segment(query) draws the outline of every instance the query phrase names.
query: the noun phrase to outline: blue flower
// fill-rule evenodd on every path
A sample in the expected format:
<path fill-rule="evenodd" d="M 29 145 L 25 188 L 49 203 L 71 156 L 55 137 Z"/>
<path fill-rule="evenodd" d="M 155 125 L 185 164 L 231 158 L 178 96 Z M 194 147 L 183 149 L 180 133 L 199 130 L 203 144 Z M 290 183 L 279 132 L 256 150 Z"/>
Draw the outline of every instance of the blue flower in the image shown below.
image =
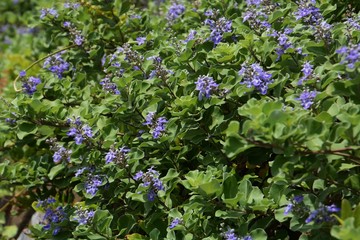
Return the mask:
<path fill-rule="evenodd" d="M 347 64 L 347 67 L 353 69 L 351 68 L 355 68 L 355 64 L 359 61 L 360 57 L 360 44 L 356 44 L 358 45 L 351 45 L 348 47 L 344 46 L 337 50 L 336 53 L 339 53 L 337 54 L 342 55 L 343 60 L 340 62 L 343 64 Z"/>
<path fill-rule="evenodd" d="M 216 45 L 220 43 L 222 41 L 223 35 L 223 34 L 227 32 L 231 32 L 232 22 L 231 20 L 227 20 L 225 17 L 221 17 L 221 18 L 216 21 L 215 21 L 211 19 L 206 19 L 204 22 L 205 25 L 209 25 L 211 31 L 209 39 L 210 40 Z"/>
<path fill-rule="evenodd" d="M 174 228 L 178 225 L 182 223 L 182 220 L 178 218 L 174 218 L 176 219 L 172 219 L 174 220 L 170 223 L 169 228 L 169 229 L 173 229 Z"/>
<path fill-rule="evenodd" d="M 41 83 L 41 82 L 40 78 L 32 77 L 32 76 L 27 79 L 24 80 L 22 87 L 23 87 L 23 91 L 29 95 L 31 95 L 35 93 L 36 91 L 36 86 Z"/>
<path fill-rule="evenodd" d="M 80 226 L 81 225 L 84 225 L 90 223 L 93 218 L 95 214 L 95 211 L 93 210 L 87 210 L 80 208 L 79 208 L 75 211 L 75 215 L 74 220 L 78 222 Z"/>
<path fill-rule="evenodd" d="M 117 164 L 120 164 L 125 165 L 126 163 L 127 157 L 128 159 L 127 153 L 131 150 L 126 147 L 122 147 L 118 149 L 111 148 L 107 154 L 106 153 L 105 159 L 107 164 L 111 162 L 113 162 Z"/>
<path fill-rule="evenodd" d="M 164 190 L 165 189 L 162 182 L 159 178 L 159 172 L 158 172 L 151 167 L 145 173 L 141 171 L 135 174 L 136 175 L 132 178 L 136 181 L 142 181 L 142 186 L 144 187 L 148 187 L 148 191 L 147 196 L 149 201 L 154 201 L 156 196 L 156 192 L 160 190 Z"/>
<path fill-rule="evenodd" d="M 53 154 L 53 160 L 55 163 L 59 163 L 62 160 L 66 160 L 64 161 L 70 162 L 70 156 L 72 152 L 71 150 L 67 150 L 67 149 L 63 147 L 59 147 L 57 151 Z"/>
<path fill-rule="evenodd" d="M 213 79 L 212 77 L 206 76 L 199 76 L 197 81 L 195 82 L 196 86 L 196 90 L 200 91 L 199 92 L 198 98 L 200 101 L 204 98 L 202 97 L 210 98 L 212 93 L 213 93 L 218 90 L 218 86 L 219 86 Z"/>
<path fill-rule="evenodd" d="M 298 85 L 302 85 L 303 81 L 310 79 L 312 76 L 313 78 L 313 67 L 307 60 L 303 65 L 303 67 L 301 71 L 302 71 L 303 75 L 299 80 L 298 83 Z"/>
<path fill-rule="evenodd" d="M 305 23 L 312 24 L 316 24 L 322 20 L 323 16 L 322 16 L 319 8 L 315 7 L 316 1 L 314 0 L 299 0 L 297 3 L 299 7 L 297 11 L 293 13 L 297 21 L 298 20 L 302 19 Z"/>
<path fill-rule="evenodd" d="M 112 93 L 119 96 L 120 92 L 118 89 L 116 84 L 112 82 L 111 81 L 109 77 L 105 77 L 105 79 L 104 77 L 100 83 L 101 86 L 102 84 L 103 90 L 106 90 L 104 91 Z"/>
<path fill-rule="evenodd" d="M 273 82 L 272 81 L 272 74 L 269 73 L 263 70 L 263 68 L 257 63 L 252 64 L 249 66 L 244 63 L 243 65 L 242 63 L 242 67 L 238 73 L 239 75 L 243 77 L 243 82 L 240 83 L 242 84 L 246 84 L 248 88 L 254 87 L 258 90 L 259 90 L 262 95 L 266 94 L 268 89 L 268 85 Z"/>
<path fill-rule="evenodd" d="M 41 12 L 40 19 L 44 19 L 47 15 L 48 16 L 55 18 L 58 18 L 59 14 L 58 14 L 57 10 L 56 10 L 53 8 L 45 8 L 41 9 Z"/>
<path fill-rule="evenodd" d="M 315 96 L 316 98 L 317 92 L 315 91 L 310 91 L 307 89 L 305 89 L 300 95 L 300 97 L 296 99 L 300 101 L 303 108 L 305 109 L 309 109 L 314 102 Z"/>
<path fill-rule="evenodd" d="M 228 229 L 227 231 L 223 233 L 224 238 L 227 240 L 238 240 L 238 236 L 235 234 L 235 230 L 233 229 Z"/>
<path fill-rule="evenodd" d="M 136 40 L 138 45 L 141 45 L 145 43 L 146 39 L 146 37 L 137 37 Z"/>
<path fill-rule="evenodd" d="M 173 3 L 170 7 L 167 14 L 167 18 L 169 21 L 173 21 L 181 16 L 185 11 L 185 6 L 181 4 L 179 4 Z"/>
<path fill-rule="evenodd" d="M 82 142 L 86 139 L 92 138 L 93 137 L 93 133 L 91 128 L 87 125 L 82 123 L 78 117 L 75 121 L 68 119 L 68 123 L 72 125 L 72 126 L 67 133 L 68 136 L 74 137 L 75 143 L 78 145 L 82 144 Z"/>
<path fill-rule="evenodd" d="M 305 223 L 309 223 L 313 221 L 316 223 L 330 222 L 331 221 L 334 219 L 331 215 L 333 213 L 339 212 L 341 210 L 338 208 L 333 204 L 334 205 L 327 206 L 323 205 L 311 212 L 307 219 L 306 218 Z"/>
<path fill-rule="evenodd" d="M 168 122 L 166 118 L 164 117 L 155 118 L 155 112 L 149 112 L 146 117 L 145 119 L 145 123 L 142 124 L 145 125 L 151 128 L 153 137 L 155 139 L 159 138 L 166 130 L 166 123 Z"/>
<path fill-rule="evenodd" d="M 87 193 L 93 196 L 97 193 L 98 189 L 98 187 L 102 185 L 103 182 L 99 175 L 94 175 L 90 174 L 87 179 L 87 180 L 84 185 L 85 185 L 85 189 L 86 193 Z"/>
<path fill-rule="evenodd" d="M 62 53 L 59 53 L 46 59 L 43 65 L 43 68 L 45 68 L 54 73 L 58 76 L 59 79 L 61 79 L 64 72 L 69 70 L 70 64 L 64 60 L 61 56 L 62 56 Z"/>

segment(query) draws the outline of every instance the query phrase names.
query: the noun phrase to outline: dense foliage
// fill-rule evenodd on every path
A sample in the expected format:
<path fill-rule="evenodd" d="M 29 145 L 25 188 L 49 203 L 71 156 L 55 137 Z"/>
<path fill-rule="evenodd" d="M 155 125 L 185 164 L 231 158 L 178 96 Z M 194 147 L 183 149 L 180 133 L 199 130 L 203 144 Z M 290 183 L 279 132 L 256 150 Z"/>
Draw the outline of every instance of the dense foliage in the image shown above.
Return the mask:
<path fill-rule="evenodd" d="M 4 240 L 18 235 L 23 227 L 9 224 L 8 218 L 26 211 L 42 213 L 40 223 L 29 226 L 34 239 L 239 239 L 247 240 L 278 239 L 357 239 L 360 232 L 360 148 L 360 74 L 360 15 L 357 1 L 341 1 L 201 0 L 189 1 L 81 0 L 76 2 L 24 0 L 3 0 L 0 4 L 1 44 L 1 80 L 14 79 L 3 91 L 1 98 L 0 149 L 0 231 Z"/>

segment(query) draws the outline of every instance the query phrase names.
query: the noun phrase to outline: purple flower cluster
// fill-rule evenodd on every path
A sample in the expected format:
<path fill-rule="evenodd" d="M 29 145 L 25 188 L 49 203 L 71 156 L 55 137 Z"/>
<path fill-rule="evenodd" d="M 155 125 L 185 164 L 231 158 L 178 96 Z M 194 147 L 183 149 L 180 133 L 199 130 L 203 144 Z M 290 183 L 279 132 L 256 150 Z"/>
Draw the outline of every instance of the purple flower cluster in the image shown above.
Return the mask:
<path fill-rule="evenodd" d="M 172 22 L 181 16 L 185 11 L 185 6 L 181 4 L 173 3 L 170 7 L 167 14 L 167 21 L 168 19 L 171 23 Z"/>
<path fill-rule="evenodd" d="M 342 64 L 346 64 L 348 68 L 352 68 L 351 69 L 355 68 L 355 64 L 360 61 L 360 44 L 355 45 L 353 44 L 348 47 L 344 46 L 337 50 L 336 53 L 337 53 L 342 56 L 343 60 L 341 62 Z"/>
<path fill-rule="evenodd" d="M 127 154 L 131 151 L 126 147 L 122 147 L 118 149 L 115 149 L 113 146 L 106 155 L 105 158 L 106 164 L 108 164 L 111 162 L 115 162 L 113 163 L 119 164 L 125 167 L 128 156 Z"/>
<path fill-rule="evenodd" d="M 224 239 L 229 240 L 252 240 L 252 237 L 251 236 L 247 236 L 241 237 L 240 238 L 235 234 L 235 230 L 229 228 L 226 232 L 222 233 L 222 237 L 223 235 Z"/>
<path fill-rule="evenodd" d="M 329 24 L 324 20 L 322 20 L 317 24 L 311 27 L 314 31 L 314 36 L 316 41 L 319 42 L 323 40 L 326 44 L 330 44 L 332 41 L 331 31 L 330 31 L 333 27 L 333 26 Z"/>
<path fill-rule="evenodd" d="M 61 80 L 63 72 L 68 71 L 70 66 L 71 65 L 67 62 L 61 57 L 63 53 L 59 53 L 57 54 L 52 56 L 48 58 L 44 61 L 43 68 L 47 69 L 58 76 L 58 78 L 60 78 Z"/>
<path fill-rule="evenodd" d="M 314 89 L 314 91 L 310 91 L 307 89 L 306 89 L 300 94 L 299 98 L 297 98 L 301 103 L 302 107 L 307 110 L 308 109 L 309 109 L 314 102 L 315 96 L 316 98 L 317 93 Z"/>
<path fill-rule="evenodd" d="M 346 18 L 346 21 L 344 23 L 346 24 L 349 31 L 354 30 L 360 31 L 360 17 L 358 16 L 357 15 L 355 19 L 355 17 L 350 17 Z"/>
<path fill-rule="evenodd" d="M 72 126 L 66 135 L 74 137 L 75 141 L 76 144 L 78 145 L 82 144 L 82 143 L 85 139 L 89 139 L 93 137 L 92 129 L 87 125 L 82 123 L 79 117 L 74 120 L 70 119 L 66 120 L 68 121 L 66 122 Z"/>
<path fill-rule="evenodd" d="M 27 78 L 26 77 L 26 73 L 25 71 L 21 71 L 19 75 L 23 83 L 22 85 L 23 89 L 23 91 L 29 95 L 31 95 L 35 93 L 36 91 L 36 86 L 41 83 L 41 82 L 40 78 L 38 78 L 31 76 Z"/>
<path fill-rule="evenodd" d="M 315 7 L 316 3 L 316 0 L 301 0 L 297 1 L 298 6 L 298 10 L 295 12 L 294 13 L 296 20 L 300 20 L 301 19 L 306 23 L 310 24 L 311 25 L 319 23 L 323 18 L 319 8 Z"/>
<path fill-rule="evenodd" d="M 44 19 L 47 15 L 48 16 L 55 18 L 58 18 L 59 16 L 58 11 L 53 8 L 45 8 L 41 9 L 41 12 L 40 19 Z"/>
<path fill-rule="evenodd" d="M 73 23 L 69 22 L 70 21 L 65 21 L 63 24 L 64 27 L 68 30 L 70 35 L 73 39 L 74 43 L 79 46 L 81 46 L 84 42 L 85 41 L 84 37 L 81 32 L 81 31 L 76 28 Z"/>
<path fill-rule="evenodd" d="M 154 201 L 156 196 L 156 192 L 160 190 L 164 190 L 164 187 L 162 182 L 159 178 L 159 172 L 158 172 L 151 167 L 145 173 L 141 171 L 137 172 L 134 177 L 133 177 L 135 181 L 142 181 L 142 186 L 147 187 L 148 187 L 148 192 L 147 196 L 149 201 Z"/>
<path fill-rule="evenodd" d="M 210 10 L 205 13 L 209 18 L 207 18 L 204 22 L 205 25 L 209 25 L 211 30 L 210 36 L 209 39 L 210 40 L 216 45 L 220 43 L 221 42 L 223 38 L 223 34 L 227 32 L 231 32 L 232 22 L 231 20 L 228 20 L 224 17 L 222 17 L 217 20 L 216 19 L 217 14 L 215 13 L 211 10 Z"/>
<path fill-rule="evenodd" d="M 118 47 L 115 53 L 111 55 L 110 61 L 108 62 L 112 63 L 115 59 L 117 59 L 121 53 L 125 55 L 124 61 L 125 60 L 129 63 L 134 67 L 141 69 L 142 64 L 144 60 L 144 57 L 136 51 L 132 49 L 130 45 L 127 43 L 125 43 L 122 47 Z M 119 68 L 120 66 L 120 64 L 116 64 L 118 65 Z"/>
<path fill-rule="evenodd" d="M 56 163 L 58 163 L 62 161 L 63 160 L 68 161 L 66 162 L 70 162 L 70 158 L 72 151 L 67 149 L 63 147 L 57 146 L 58 149 L 57 150 L 53 155 L 53 161 Z"/>
<path fill-rule="evenodd" d="M 146 117 L 145 119 L 146 121 L 142 124 L 147 126 L 151 129 L 153 138 L 156 139 L 160 137 L 166 130 L 166 123 L 168 122 L 166 118 L 164 117 L 155 118 L 155 112 L 149 112 Z"/>
<path fill-rule="evenodd" d="M 73 219 L 79 223 L 79 225 L 85 225 L 91 222 L 95 214 L 95 211 L 93 210 L 91 210 L 79 208 L 75 211 L 75 217 Z"/>
<path fill-rule="evenodd" d="M 103 182 L 100 176 L 99 175 L 95 175 L 89 174 L 87 180 L 85 183 L 85 187 L 86 193 L 87 193 L 94 196 L 97 192 L 98 191 L 98 187 L 102 185 Z"/>
<path fill-rule="evenodd" d="M 75 3 L 68 2 L 64 3 L 64 8 L 69 9 L 69 8 L 73 9 L 77 9 L 82 5 L 79 3 Z"/>
<path fill-rule="evenodd" d="M 172 219 L 174 220 L 170 223 L 169 228 L 169 229 L 173 229 L 174 228 L 178 225 L 182 223 L 182 220 L 178 218 L 174 218 L 176 219 Z"/>
<path fill-rule="evenodd" d="M 296 208 L 299 208 L 299 204 L 301 204 L 303 201 L 304 197 L 301 195 L 297 196 L 294 196 L 293 201 L 292 199 L 292 203 L 289 203 L 286 207 L 284 211 L 284 215 L 288 215 L 292 210 L 293 212 L 294 206 L 297 211 L 298 209 Z M 303 207 L 301 206 L 300 206 L 301 209 Z"/>
<path fill-rule="evenodd" d="M 213 79 L 212 77 L 206 76 L 202 75 L 204 76 L 199 76 L 196 82 L 195 81 L 196 86 L 196 90 L 200 91 L 199 92 L 198 98 L 200 101 L 204 98 L 202 97 L 210 98 L 212 93 L 216 92 L 218 90 L 218 86 L 219 86 Z"/>
<path fill-rule="evenodd" d="M 162 79 L 165 82 L 167 80 L 168 76 L 168 74 L 173 74 L 173 71 L 165 69 L 162 64 L 162 60 L 161 57 L 157 56 L 150 56 L 152 57 L 148 57 L 147 60 L 153 60 L 154 65 L 155 69 L 151 71 L 149 75 L 149 79 L 151 79 L 155 77 Z"/>
<path fill-rule="evenodd" d="M 313 221 L 316 223 L 320 223 L 333 221 L 335 219 L 330 215 L 332 214 L 340 211 L 339 207 L 338 209 L 333 203 L 333 205 L 327 206 L 323 205 L 321 206 L 317 209 L 311 212 L 307 219 L 306 218 L 305 223 L 309 223 Z"/>
<path fill-rule="evenodd" d="M 6 118 L 5 121 L 7 124 L 12 126 L 16 124 L 16 119 L 8 118 Z"/>
<path fill-rule="evenodd" d="M 186 39 L 184 40 L 183 41 L 184 44 L 188 43 L 190 41 L 195 39 L 195 35 L 197 34 L 197 31 L 193 30 L 190 30 L 188 35 Z"/>
<path fill-rule="evenodd" d="M 292 29 L 286 28 L 283 33 L 278 32 L 274 30 L 273 31 L 269 36 L 272 36 L 276 38 L 278 42 L 278 46 L 275 50 L 278 56 L 276 60 L 277 62 L 285 52 L 287 49 L 292 48 L 293 48 L 293 46 L 289 39 L 288 34 L 292 33 Z"/>
<path fill-rule="evenodd" d="M 42 201 L 39 201 L 36 206 L 42 208 L 45 212 L 45 213 L 41 222 L 41 224 L 44 224 L 43 230 L 47 231 L 53 228 L 52 235 L 57 235 L 61 229 L 59 226 L 55 226 L 63 222 L 66 218 L 66 214 L 62 206 L 57 206 L 56 208 L 56 200 L 52 197 L 50 197 Z"/>
<path fill-rule="evenodd" d="M 273 82 L 272 81 L 272 74 L 265 71 L 263 69 L 258 63 L 254 63 L 249 66 L 245 63 L 244 63 L 240 66 L 242 67 L 238 73 L 239 75 L 243 77 L 243 82 L 240 83 L 242 84 L 246 84 L 248 88 L 254 87 L 258 90 L 259 90 L 262 95 L 266 94 L 268 89 L 268 85 Z"/>
<path fill-rule="evenodd" d="M 302 71 L 303 75 L 299 80 L 298 83 L 298 85 L 302 85 L 304 81 L 308 80 L 314 77 L 313 70 L 313 65 L 309 64 L 311 63 L 307 61 L 303 64 L 303 67 L 301 71 Z"/>
<path fill-rule="evenodd" d="M 246 10 L 243 14 L 243 22 L 248 22 L 250 27 L 255 30 L 260 31 L 258 32 L 260 35 L 261 31 L 267 31 L 271 28 L 271 24 L 268 21 L 268 17 L 275 9 L 277 5 L 276 4 L 272 4 L 271 1 L 257 0 L 248 0 L 246 1 L 247 7 L 246 5 Z"/>
<path fill-rule="evenodd" d="M 146 37 L 138 37 L 137 36 L 136 41 L 138 45 L 143 45 L 146 41 Z"/>
<path fill-rule="evenodd" d="M 118 89 L 116 84 L 112 82 L 111 81 L 110 77 L 106 77 L 104 78 L 100 81 L 100 85 L 102 85 L 104 91 L 118 95 L 120 94 L 120 91 Z"/>
<path fill-rule="evenodd" d="M 56 199 L 52 197 L 48 197 L 47 199 L 43 200 L 39 200 L 36 206 L 36 207 L 41 208 L 39 207 L 43 208 L 47 208 L 50 205 L 56 202 Z"/>

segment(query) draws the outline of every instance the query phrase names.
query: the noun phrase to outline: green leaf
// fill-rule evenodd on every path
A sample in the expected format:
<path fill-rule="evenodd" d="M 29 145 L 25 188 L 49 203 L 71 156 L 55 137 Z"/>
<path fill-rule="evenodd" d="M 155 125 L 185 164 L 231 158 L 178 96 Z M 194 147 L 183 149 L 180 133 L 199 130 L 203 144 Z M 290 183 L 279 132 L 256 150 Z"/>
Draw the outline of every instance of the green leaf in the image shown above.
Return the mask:
<path fill-rule="evenodd" d="M 343 199 L 341 205 L 341 218 L 342 220 L 346 220 L 347 218 L 352 217 L 352 209 L 351 205 L 349 201 L 345 199 Z"/>
<path fill-rule="evenodd" d="M 35 134 L 37 132 L 37 128 L 35 124 L 27 123 L 21 123 L 19 126 L 19 132 L 18 130 L 17 135 L 20 140 L 24 138 L 26 136 L 30 134 Z"/>
<path fill-rule="evenodd" d="M 62 164 L 58 164 L 60 165 L 57 165 L 51 168 L 51 169 L 48 175 L 49 179 L 52 180 L 66 167 Z"/>
<path fill-rule="evenodd" d="M 93 220 L 93 225 L 98 232 L 104 234 L 109 237 L 112 236 L 112 231 L 110 227 L 113 217 L 108 210 L 97 210 L 95 213 Z"/>
<path fill-rule="evenodd" d="M 7 237 L 5 238 L 9 239 L 13 237 L 17 234 L 18 228 L 16 225 L 12 225 L 10 226 L 5 226 L 2 233 L 2 236 Z"/>
<path fill-rule="evenodd" d="M 353 214 L 354 218 L 354 224 L 356 228 L 360 227 L 360 203 L 359 203 L 354 210 Z"/>

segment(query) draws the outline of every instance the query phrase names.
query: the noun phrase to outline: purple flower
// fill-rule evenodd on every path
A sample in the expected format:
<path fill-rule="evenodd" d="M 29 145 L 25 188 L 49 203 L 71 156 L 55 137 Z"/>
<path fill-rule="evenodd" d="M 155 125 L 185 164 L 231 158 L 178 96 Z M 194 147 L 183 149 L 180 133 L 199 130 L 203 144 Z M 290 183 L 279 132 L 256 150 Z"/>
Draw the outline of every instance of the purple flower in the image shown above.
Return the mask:
<path fill-rule="evenodd" d="M 349 30 L 355 30 L 360 31 L 360 18 L 359 16 L 355 16 L 358 18 L 354 19 L 354 17 L 350 17 L 346 18 L 346 21 L 344 23 L 347 25 Z"/>
<path fill-rule="evenodd" d="M 144 173 L 141 171 L 140 171 L 136 173 L 134 177 L 133 177 L 135 181 L 137 181 L 142 178 Z"/>
<path fill-rule="evenodd" d="M 309 63 L 311 62 L 306 61 L 303 65 L 303 67 L 301 71 L 302 71 L 303 75 L 299 80 L 298 83 L 298 85 L 302 85 L 303 81 L 310 79 L 312 76 L 313 78 L 313 66 Z"/>
<path fill-rule="evenodd" d="M 53 161 L 56 163 L 58 163 L 62 160 L 66 160 L 64 161 L 70 162 L 70 158 L 72 151 L 70 150 L 65 149 L 67 148 L 61 147 L 54 153 L 53 157 Z"/>
<path fill-rule="evenodd" d="M 22 84 L 23 90 L 23 91 L 29 95 L 31 95 L 35 93 L 36 91 L 36 86 L 41 83 L 41 82 L 40 78 L 32 77 L 32 76 L 27 79 L 24 79 L 23 86 Z"/>
<path fill-rule="evenodd" d="M 61 79 L 64 72 L 69 70 L 70 64 L 64 60 L 61 56 L 62 56 L 62 53 L 59 53 L 46 59 L 43 65 L 43 68 L 45 68 L 54 73 L 58 76 L 59 79 Z"/>
<path fill-rule="evenodd" d="M 166 123 L 168 122 L 166 118 L 163 117 L 155 118 L 155 112 L 149 112 L 146 117 L 145 119 L 145 123 L 142 124 L 145 125 L 151 128 L 153 137 L 155 139 L 159 138 L 166 130 Z"/>
<path fill-rule="evenodd" d="M 182 42 L 185 43 L 189 42 L 189 41 L 194 39 L 196 34 L 197 34 L 197 31 L 193 30 L 190 30 L 188 37 Z"/>
<path fill-rule="evenodd" d="M 80 7 L 80 4 L 78 3 L 73 3 L 68 2 L 64 3 L 64 8 L 69 9 L 69 8 L 76 9 Z"/>
<path fill-rule="evenodd" d="M 84 37 L 79 33 L 78 33 L 74 35 L 75 37 L 74 41 L 76 45 L 80 46 L 81 45 L 82 45 L 84 41 Z"/>
<path fill-rule="evenodd" d="M 169 229 L 173 229 L 174 228 L 178 225 L 182 223 L 182 220 L 178 218 L 174 218 L 176 219 L 172 219 L 174 220 L 170 223 L 169 228 Z"/>
<path fill-rule="evenodd" d="M 227 20 L 227 19 L 223 17 L 215 21 L 210 19 L 206 19 L 204 22 L 205 25 L 209 25 L 211 31 L 209 39 L 210 40 L 216 45 L 218 44 L 222 41 L 223 35 L 223 34 L 227 32 L 231 32 L 232 22 L 231 20 Z"/>
<path fill-rule="evenodd" d="M 268 89 L 268 85 L 273 82 L 272 81 L 272 74 L 265 72 L 261 66 L 257 63 L 252 64 L 248 67 L 245 63 L 241 65 L 243 66 L 242 67 L 238 73 L 239 75 L 243 77 L 243 82 L 240 83 L 242 84 L 246 84 L 248 88 L 254 87 L 258 90 L 259 90 L 262 95 L 266 94 Z"/>
<path fill-rule="evenodd" d="M 185 6 L 181 4 L 173 3 L 170 7 L 167 14 L 167 19 L 171 22 L 175 20 L 181 16 L 185 11 Z"/>
<path fill-rule="evenodd" d="M 224 239 L 229 240 L 238 240 L 238 236 L 235 234 L 235 230 L 233 229 L 228 229 L 227 231 L 223 233 Z"/>
<path fill-rule="evenodd" d="M 75 174 L 75 177 L 80 177 L 78 176 L 82 175 L 85 170 L 89 170 L 89 168 L 88 167 L 84 167 L 79 169 L 78 169 Z"/>
<path fill-rule="evenodd" d="M 153 189 L 149 189 L 147 195 L 148 201 L 153 202 L 155 199 L 157 195 Z"/>
<path fill-rule="evenodd" d="M 335 219 L 330 215 L 333 213 L 339 212 L 341 210 L 334 205 L 334 204 L 330 206 L 325 206 L 323 205 L 319 207 L 319 208 L 311 212 L 307 219 L 306 218 L 305 223 L 309 223 L 313 221 L 316 223 L 330 222 L 331 221 Z"/>
<path fill-rule="evenodd" d="M 142 184 L 140 184 L 144 187 L 149 187 L 147 195 L 149 201 L 154 201 L 154 200 L 156 196 L 156 192 L 160 190 L 164 190 L 164 187 L 162 182 L 159 178 L 159 172 L 158 172 L 151 167 L 145 173 L 141 171 L 140 171 L 134 175 L 136 176 L 133 177 L 135 181 L 142 181 Z"/>
<path fill-rule="evenodd" d="M 145 43 L 146 39 L 146 37 L 137 37 L 136 40 L 138 45 L 141 45 Z"/>
<path fill-rule="evenodd" d="M 85 187 L 86 193 L 91 195 L 93 196 L 97 193 L 98 189 L 98 187 L 102 185 L 102 180 L 99 175 L 94 175 L 90 174 L 88 177 L 86 182 L 85 183 Z"/>
<path fill-rule="evenodd" d="M 83 225 L 87 224 L 91 222 L 95 214 L 95 211 L 93 210 L 87 210 L 79 208 L 75 211 L 75 215 L 74 220 L 78 222 L 80 224 L 78 225 Z"/>
<path fill-rule="evenodd" d="M 105 159 L 107 164 L 110 164 L 108 163 L 113 162 L 119 164 L 126 164 L 126 161 L 128 157 L 127 153 L 131 150 L 126 147 L 122 147 L 118 149 L 111 148 L 107 154 L 106 153 Z"/>
<path fill-rule="evenodd" d="M 315 91 L 310 91 L 307 89 L 305 89 L 300 95 L 300 97 L 296 99 L 300 101 L 303 108 L 305 109 L 309 109 L 314 102 L 315 96 L 316 98 L 317 92 Z"/>
<path fill-rule="evenodd" d="M 86 139 L 92 138 L 93 137 L 93 133 L 91 128 L 87 125 L 82 124 L 82 123 L 78 117 L 75 121 L 70 120 L 69 122 L 72 126 L 67 133 L 68 136 L 74 137 L 75 142 L 78 146 L 79 145 Z"/>
<path fill-rule="evenodd" d="M 120 92 L 118 89 L 116 84 L 112 82 L 111 81 L 109 77 L 106 77 L 101 80 L 100 85 L 102 85 L 104 91 L 105 90 L 107 92 L 112 93 L 119 96 Z"/>
<path fill-rule="evenodd" d="M 206 76 L 202 75 L 204 76 L 199 76 L 197 81 L 195 82 L 196 86 L 196 90 L 200 91 L 199 92 L 198 98 L 200 101 L 204 98 L 202 97 L 210 98 L 212 93 L 213 93 L 218 90 L 218 86 L 219 86 L 213 79 L 212 77 Z"/>
<path fill-rule="evenodd" d="M 316 1 L 314 0 L 298 0 L 297 3 L 299 7 L 298 6 L 298 11 L 294 12 L 294 17 L 295 15 L 296 20 L 298 20 L 302 19 L 304 22 L 313 25 L 311 24 L 316 24 L 321 21 L 323 17 L 321 13 L 319 8 L 315 7 Z"/>
<path fill-rule="evenodd" d="M 20 70 L 19 76 L 21 77 L 25 77 L 26 75 L 26 71 L 22 70 L 21 72 Z"/>
<path fill-rule="evenodd" d="M 340 62 L 343 64 L 347 64 L 347 67 L 352 69 L 355 68 L 355 64 L 359 61 L 360 57 L 360 44 L 355 45 L 353 44 L 348 47 L 344 46 L 337 50 L 336 53 L 339 53 L 337 54 L 342 55 L 343 60 Z"/>
<path fill-rule="evenodd" d="M 296 204 L 301 204 L 299 203 L 303 202 L 304 197 L 301 195 L 297 195 L 299 196 L 294 196 L 294 198 L 293 199 Z"/>
<path fill-rule="evenodd" d="M 204 14 L 205 16 L 210 17 L 214 16 L 214 13 L 212 9 L 210 9 L 204 12 Z"/>
<path fill-rule="evenodd" d="M 41 9 L 41 12 L 40 19 L 44 19 L 46 16 L 50 16 L 54 18 L 58 18 L 59 15 L 57 11 L 53 8 L 45 8 Z"/>
<path fill-rule="evenodd" d="M 290 203 L 290 204 L 287 205 L 284 211 L 284 215 L 288 215 L 292 210 L 294 205 Z"/>

